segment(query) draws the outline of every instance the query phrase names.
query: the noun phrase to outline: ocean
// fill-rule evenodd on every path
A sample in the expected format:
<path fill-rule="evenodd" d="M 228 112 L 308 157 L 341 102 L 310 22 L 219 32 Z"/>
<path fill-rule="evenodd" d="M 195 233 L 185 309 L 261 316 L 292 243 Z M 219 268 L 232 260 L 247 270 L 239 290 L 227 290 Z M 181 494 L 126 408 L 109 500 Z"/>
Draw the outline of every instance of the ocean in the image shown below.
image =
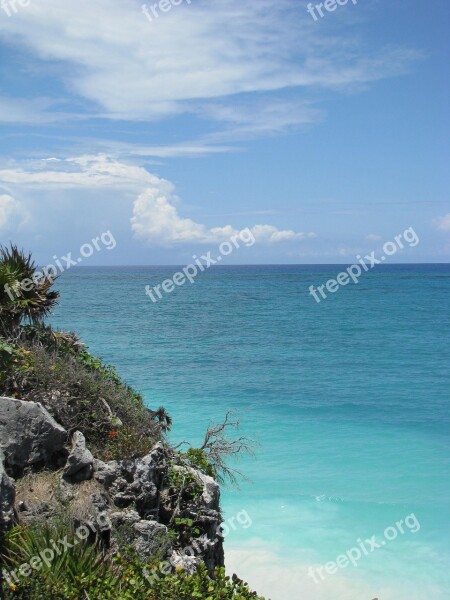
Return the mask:
<path fill-rule="evenodd" d="M 165 406 L 175 421 L 169 438 L 175 443 L 185 440 L 198 445 L 209 422 L 221 422 L 229 409 L 242 419 L 241 433 L 257 441 L 256 456 L 243 458 L 238 466 L 248 477 L 237 490 L 225 487 L 222 497 L 226 527 L 225 551 L 228 569 L 248 581 L 261 594 L 273 600 L 442 600 L 450 599 L 450 445 L 449 424 L 450 386 L 450 265 L 381 265 L 318 304 L 309 294 L 308 287 L 321 285 L 344 269 L 342 265 L 298 266 L 215 266 L 154 304 L 144 292 L 145 285 L 156 286 L 179 269 L 174 267 L 77 268 L 61 275 L 56 284 L 63 295 L 51 323 L 60 329 L 76 331 L 94 353 L 115 366 L 126 381 L 143 394 L 149 407 Z"/>

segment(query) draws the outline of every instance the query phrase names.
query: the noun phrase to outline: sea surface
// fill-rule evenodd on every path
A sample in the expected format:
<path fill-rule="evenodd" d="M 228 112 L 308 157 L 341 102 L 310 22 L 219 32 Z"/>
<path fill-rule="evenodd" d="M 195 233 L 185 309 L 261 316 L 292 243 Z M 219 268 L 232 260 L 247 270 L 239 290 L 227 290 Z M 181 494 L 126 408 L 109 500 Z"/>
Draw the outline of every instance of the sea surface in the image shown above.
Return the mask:
<path fill-rule="evenodd" d="M 266 266 L 214 267 L 154 304 L 144 292 L 144 285 L 155 286 L 179 270 L 175 267 L 78 268 L 60 276 L 57 285 L 63 295 L 52 321 L 57 328 L 77 331 L 93 352 L 116 366 L 125 380 L 142 393 L 149 407 L 165 406 L 175 421 L 170 440 L 199 443 L 209 422 L 220 422 L 231 408 L 242 420 L 242 433 L 259 442 L 255 458 L 244 458 L 238 465 L 250 479 L 238 490 L 224 489 L 223 500 L 227 534 L 225 543 L 227 566 L 272 600 L 450 600 L 450 265 L 382 265 L 362 276 L 359 284 L 345 286 L 318 304 L 308 293 L 309 285 L 319 286 L 343 270 L 343 265 L 325 266 Z M 327 564 L 359 546 L 361 558 L 332 572 L 307 570 Z M 377 548 L 364 541 L 373 538 Z"/>

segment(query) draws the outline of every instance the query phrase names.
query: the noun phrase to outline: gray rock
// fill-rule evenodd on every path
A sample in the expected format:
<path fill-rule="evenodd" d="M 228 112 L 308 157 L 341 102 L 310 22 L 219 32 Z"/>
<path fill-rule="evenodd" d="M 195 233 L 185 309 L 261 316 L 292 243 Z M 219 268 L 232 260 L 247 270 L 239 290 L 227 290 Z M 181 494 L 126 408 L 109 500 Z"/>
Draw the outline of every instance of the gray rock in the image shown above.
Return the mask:
<path fill-rule="evenodd" d="M 128 511 L 123 511 L 111 513 L 110 517 L 113 528 L 121 525 L 133 525 L 142 520 L 137 512 L 133 510 Z"/>
<path fill-rule="evenodd" d="M 150 521 L 142 520 L 134 524 L 134 531 L 136 536 L 133 545 L 140 557 L 145 560 L 150 557 L 157 555 L 161 557 L 165 555 L 170 545 L 167 527 L 155 521 Z"/>
<path fill-rule="evenodd" d="M 94 466 L 94 478 L 102 485 L 108 490 L 113 484 L 120 476 L 121 472 L 119 464 L 117 461 L 113 461 L 106 463 L 97 459 L 94 459 L 93 468 Z"/>
<path fill-rule="evenodd" d="M 220 511 L 220 487 L 215 480 L 199 471 L 189 467 L 176 467 L 173 468 L 181 472 L 186 471 L 194 476 L 203 489 L 201 496 L 190 504 L 184 511 L 182 516 L 190 518 L 194 520 L 196 524 L 205 535 L 208 542 L 201 544 L 201 548 L 200 555 L 208 570 L 212 573 L 216 566 L 224 566 L 224 559 L 223 540 L 220 534 L 220 526 L 222 519 Z"/>
<path fill-rule="evenodd" d="M 170 564 L 175 568 L 179 567 L 183 569 L 187 573 L 191 575 L 196 572 L 201 561 L 200 557 L 188 553 L 188 549 L 191 553 L 196 549 L 185 548 L 183 554 L 177 551 L 173 551 L 170 558 Z"/>
<path fill-rule="evenodd" d="M 202 498 L 204 505 L 208 508 L 217 510 L 220 504 L 220 487 L 216 481 L 212 478 L 204 474 L 199 471 L 196 471 L 196 476 L 200 481 L 203 486 L 203 491 Z"/>
<path fill-rule="evenodd" d="M 123 491 L 127 489 L 128 485 L 128 483 L 126 479 L 122 477 L 118 477 L 115 482 L 115 488 L 119 491 Z"/>
<path fill-rule="evenodd" d="M 36 464 L 47 464 L 54 460 L 59 454 L 63 453 L 68 434 L 63 427 L 59 425 L 40 403 L 30 402 L 10 398 L 0 397 L 0 449 L 3 449 L 5 460 L 5 466 L 20 471 L 25 467 Z"/>
<path fill-rule="evenodd" d="M 74 433 L 72 440 L 72 449 L 68 457 L 63 473 L 63 477 L 67 480 L 74 483 L 89 480 L 92 478 L 94 467 L 93 468 L 94 459 L 92 454 L 86 447 L 86 443 L 84 435 L 78 431 Z"/>
<path fill-rule="evenodd" d="M 16 520 L 14 508 L 15 496 L 15 487 L 13 482 L 7 475 L 3 463 L 4 456 L 0 448 L 0 535 L 12 527 Z"/>
<path fill-rule="evenodd" d="M 119 493 L 113 495 L 113 501 L 116 507 L 119 508 L 126 508 L 134 504 L 134 500 L 135 500 L 134 496 L 132 494 L 128 494 L 124 492 L 119 492 Z"/>
<path fill-rule="evenodd" d="M 166 459 L 164 448 L 161 443 L 157 443 L 149 454 L 136 462 L 136 466 L 134 474 L 134 482 L 128 487 L 135 495 L 135 506 L 140 515 L 145 519 L 150 515 L 156 516 L 158 511 L 160 490 L 167 470 Z"/>
<path fill-rule="evenodd" d="M 94 461 L 94 478 L 108 490 L 113 503 L 117 508 L 124 509 L 130 507 L 137 511 L 141 519 L 154 518 L 158 516 L 159 495 L 165 473 L 167 469 L 164 449 L 161 443 L 157 443 L 149 454 L 141 459 L 120 461 L 114 461 L 106 464 L 99 461 Z"/>
<path fill-rule="evenodd" d="M 160 442 L 155 445 L 150 453 L 141 459 L 138 460 L 136 464 L 135 475 L 135 480 L 136 480 L 142 483 L 149 482 L 155 483 L 159 487 L 166 470 L 165 454 L 163 445 Z"/>

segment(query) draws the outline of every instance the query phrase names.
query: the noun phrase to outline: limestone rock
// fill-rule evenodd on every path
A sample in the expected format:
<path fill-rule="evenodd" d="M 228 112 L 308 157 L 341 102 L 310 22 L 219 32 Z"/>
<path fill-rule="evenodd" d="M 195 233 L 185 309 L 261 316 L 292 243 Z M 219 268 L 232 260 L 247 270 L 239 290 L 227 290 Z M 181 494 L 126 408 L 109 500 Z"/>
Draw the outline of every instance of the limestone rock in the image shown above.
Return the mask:
<path fill-rule="evenodd" d="M 15 500 L 15 487 L 13 482 L 6 474 L 3 463 L 4 456 L 0 448 L 0 534 L 6 531 L 14 524 L 15 520 L 14 504 Z"/>
<path fill-rule="evenodd" d="M 132 526 L 136 523 L 142 520 L 141 519 L 138 513 L 133 510 L 128 511 L 122 511 L 111 513 L 110 516 L 111 522 L 113 527 L 124 525 L 128 525 Z"/>
<path fill-rule="evenodd" d="M 141 459 L 120 461 L 113 461 L 106 463 L 94 460 L 94 478 L 107 489 L 115 506 L 120 509 L 132 508 L 137 511 L 141 519 L 156 518 L 158 511 L 159 496 L 166 470 L 165 453 L 162 444 L 157 443 L 150 453 Z"/>
<path fill-rule="evenodd" d="M 199 557 L 190 555 L 186 553 L 181 553 L 177 551 L 173 551 L 171 555 L 170 562 L 173 567 L 183 569 L 187 573 L 191 575 L 196 572 L 201 561 Z"/>
<path fill-rule="evenodd" d="M 105 487 L 105 489 L 109 489 L 120 475 L 120 467 L 118 461 L 113 461 L 106 463 L 95 458 L 93 463 L 94 473 L 94 477 L 99 483 Z"/>
<path fill-rule="evenodd" d="M 42 405 L 38 403 L 3 397 L 0 397 L 0 448 L 4 453 L 6 467 L 19 472 L 25 467 L 37 464 L 47 464 L 53 462 L 58 455 L 64 454 L 64 448 L 67 438 L 67 433 L 63 427 L 59 425 Z"/>
<path fill-rule="evenodd" d="M 144 560 L 159 553 L 163 555 L 166 553 L 169 546 L 169 539 L 167 527 L 155 521 L 142 520 L 134 524 L 135 538 L 133 545 L 140 557 Z"/>
<path fill-rule="evenodd" d="M 84 435 L 78 431 L 74 433 L 72 440 L 72 449 L 68 457 L 63 473 L 63 477 L 67 480 L 74 483 L 88 480 L 92 478 L 94 458 L 90 451 L 86 447 L 86 441 Z"/>
<path fill-rule="evenodd" d="M 218 483 L 212 478 L 196 470 L 196 477 L 200 480 L 203 487 L 202 501 L 207 508 L 212 509 L 217 509 L 220 503 L 220 487 Z"/>

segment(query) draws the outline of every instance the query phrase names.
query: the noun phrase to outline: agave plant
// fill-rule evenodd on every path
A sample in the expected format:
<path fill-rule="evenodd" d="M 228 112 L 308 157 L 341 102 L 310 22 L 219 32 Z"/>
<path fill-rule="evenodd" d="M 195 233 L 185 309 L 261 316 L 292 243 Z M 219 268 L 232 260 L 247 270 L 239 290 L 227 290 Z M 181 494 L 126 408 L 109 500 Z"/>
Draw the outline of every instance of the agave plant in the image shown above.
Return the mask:
<path fill-rule="evenodd" d="M 0 334 L 7 338 L 17 333 L 22 322 L 27 320 L 34 325 L 40 325 L 45 317 L 51 312 L 59 297 L 59 293 L 50 289 L 54 283 L 54 278 L 39 276 L 36 271 L 36 266 L 30 254 L 26 255 L 23 250 L 19 250 L 15 245 L 11 244 L 10 248 L 0 247 Z"/>

